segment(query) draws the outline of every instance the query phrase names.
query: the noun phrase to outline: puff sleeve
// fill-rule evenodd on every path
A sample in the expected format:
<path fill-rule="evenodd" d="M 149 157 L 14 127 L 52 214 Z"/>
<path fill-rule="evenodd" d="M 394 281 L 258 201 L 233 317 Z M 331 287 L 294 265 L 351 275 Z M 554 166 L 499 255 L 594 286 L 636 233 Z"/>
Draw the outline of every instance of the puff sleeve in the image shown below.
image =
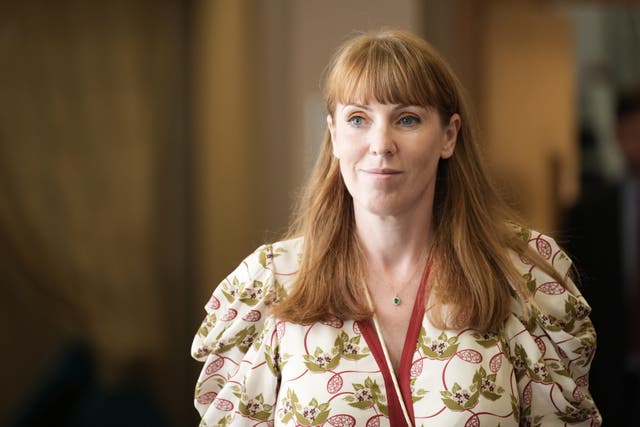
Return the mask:
<path fill-rule="evenodd" d="M 193 341 L 191 351 L 193 358 L 205 363 L 196 384 L 194 404 L 202 418 L 201 425 L 227 425 L 236 412 L 245 413 L 252 419 L 251 426 L 258 421 L 271 419 L 272 405 L 268 402 L 274 402 L 277 384 L 272 357 L 270 363 L 266 364 L 267 351 L 271 351 L 270 338 L 273 334 L 273 321 L 267 317 L 266 312 L 269 306 L 279 299 L 279 286 L 274 277 L 272 261 L 273 253 L 270 244 L 259 248 L 242 262 L 215 290 L 205 307 L 206 315 Z M 252 396 L 247 395 L 246 390 L 252 390 Z"/>
<path fill-rule="evenodd" d="M 514 300 L 513 311 L 505 326 L 505 335 L 517 382 L 520 402 L 518 410 L 521 425 L 563 426 L 567 425 L 600 426 L 602 420 L 588 390 L 588 375 L 596 344 L 595 330 L 588 316 L 590 308 L 568 275 L 571 262 L 552 238 L 537 233 L 527 235 L 529 242 L 565 279 L 567 287 L 563 287 L 547 274 L 532 265 L 525 259 L 515 259 L 516 264 L 521 267 L 532 297 L 526 304 L 528 309 Z"/>

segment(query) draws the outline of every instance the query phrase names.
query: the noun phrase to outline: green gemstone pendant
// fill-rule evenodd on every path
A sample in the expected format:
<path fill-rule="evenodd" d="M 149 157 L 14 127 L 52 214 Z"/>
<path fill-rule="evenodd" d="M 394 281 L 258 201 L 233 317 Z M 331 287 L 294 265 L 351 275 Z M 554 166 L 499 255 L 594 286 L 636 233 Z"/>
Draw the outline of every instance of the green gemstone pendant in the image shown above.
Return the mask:
<path fill-rule="evenodd" d="M 400 305 L 401 300 L 400 299 L 397 295 L 393 297 L 393 301 L 392 299 L 394 305 L 396 306 Z"/>

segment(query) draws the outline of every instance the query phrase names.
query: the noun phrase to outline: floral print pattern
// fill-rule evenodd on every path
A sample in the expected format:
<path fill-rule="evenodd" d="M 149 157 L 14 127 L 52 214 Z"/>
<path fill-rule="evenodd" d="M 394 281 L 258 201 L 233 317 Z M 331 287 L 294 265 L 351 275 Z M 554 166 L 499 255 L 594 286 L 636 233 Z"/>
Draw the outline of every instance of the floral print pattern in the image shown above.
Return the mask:
<path fill-rule="evenodd" d="M 302 248 L 302 238 L 260 247 L 220 284 L 205 307 L 207 314 L 194 339 L 191 356 L 205 364 L 196 385 L 194 400 L 201 417 L 201 426 L 388 426 L 399 401 L 410 402 L 413 425 L 507 426 L 600 425 L 601 419 L 588 391 L 588 371 L 595 349 L 595 333 L 588 317 L 589 307 L 570 280 L 566 289 L 525 259 L 514 255 L 513 261 L 521 271 L 532 294 L 526 305 L 519 303 L 515 291 L 511 315 L 498 333 L 482 333 L 472 330 L 441 330 L 433 326 L 425 315 L 415 332 L 418 337 L 406 378 L 411 396 L 392 399 L 398 392 L 384 375 L 390 368 L 381 365 L 375 344 L 366 340 L 359 322 L 334 320 L 303 325 L 280 321 L 269 316 L 268 308 L 285 296 L 295 277 Z M 518 233 L 563 276 L 567 274 L 571 262 L 551 238 L 522 228 Z"/>

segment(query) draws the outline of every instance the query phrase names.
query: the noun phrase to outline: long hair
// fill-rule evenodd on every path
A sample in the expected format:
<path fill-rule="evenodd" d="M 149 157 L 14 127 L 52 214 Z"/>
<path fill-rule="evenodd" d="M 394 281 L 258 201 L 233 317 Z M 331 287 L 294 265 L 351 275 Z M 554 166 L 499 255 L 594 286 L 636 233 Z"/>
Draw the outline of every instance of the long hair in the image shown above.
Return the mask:
<path fill-rule="evenodd" d="M 520 235 L 517 217 L 502 200 L 488 178 L 477 143 L 475 122 L 466 102 L 461 85 L 446 62 L 426 41 L 408 32 L 387 30 L 358 36 L 348 41 L 336 52 L 326 71 L 324 85 L 324 97 L 328 114 L 334 115 L 337 103 L 364 102 L 374 100 L 383 103 L 415 105 L 436 108 L 444 126 L 455 112 L 461 116 L 461 125 L 454 153 L 450 158 L 439 160 L 434 201 L 433 225 L 435 236 L 432 250 L 435 275 L 428 303 L 428 315 L 433 324 L 442 328 L 472 327 L 482 331 L 496 330 L 510 313 L 512 292 L 519 293 L 525 300 L 528 293 L 524 279 L 516 269 L 511 258 L 513 253 L 525 257 L 564 285 L 564 280 L 546 261 L 528 246 L 527 240 Z M 364 279 L 362 254 L 356 238 L 352 199 L 341 177 L 338 160 L 333 156 L 330 136 L 327 130 L 313 173 L 296 210 L 288 237 L 305 236 L 299 272 L 291 292 L 272 312 L 281 319 L 301 323 L 325 320 L 332 318 L 364 320 L 373 314 L 363 294 Z"/>

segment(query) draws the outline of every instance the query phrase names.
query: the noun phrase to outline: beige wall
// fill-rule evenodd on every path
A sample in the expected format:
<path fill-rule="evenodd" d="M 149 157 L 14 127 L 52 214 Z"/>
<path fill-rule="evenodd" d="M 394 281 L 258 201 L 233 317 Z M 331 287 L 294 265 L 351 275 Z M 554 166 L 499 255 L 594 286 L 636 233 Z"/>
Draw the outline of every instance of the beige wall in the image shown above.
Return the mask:
<path fill-rule="evenodd" d="M 86 2 L 73 0 L 5 2 L 0 6 L 0 93 L 0 334 L 3 338 L 0 372 L 3 386 L 0 392 L 0 419 L 7 415 L 24 396 L 29 387 L 37 386 L 53 356 L 72 340 L 83 339 L 92 349 L 98 365 L 97 377 L 105 384 L 113 384 L 135 371 L 152 395 L 159 396 L 171 415 L 184 414 L 188 403 L 172 398 L 176 392 L 186 394 L 188 366 L 176 347 L 186 347 L 185 226 L 182 67 L 182 7 L 174 1 L 138 1 Z"/>
<path fill-rule="evenodd" d="M 426 1 L 425 26 L 427 36 L 445 55 L 469 92 L 474 103 L 481 129 L 481 144 L 490 169 L 501 190 L 532 227 L 554 234 L 559 231 L 561 213 L 576 199 L 578 189 L 577 98 L 575 68 L 569 21 L 557 11 L 553 2 L 492 0 L 488 1 L 453 0 L 449 2 Z"/>
<path fill-rule="evenodd" d="M 532 226 L 552 234 L 559 231 L 559 218 L 563 210 L 569 207 L 577 197 L 579 172 L 578 165 L 576 80 L 570 28 L 566 18 L 554 12 L 551 6 L 538 3 L 493 1 L 486 12 L 484 26 L 482 68 L 482 98 L 480 106 L 490 162 L 497 179 L 512 200 Z"/>
<path fill-rule="evenodd" d="M 257 208 L 255 184 L 259 178 L 255 166 L 260 159 L 256 155 L 256 135 L 253 123 L 259 113 L 255 102 L 253 76 L 255 72 L 253 57 L 251 7 L 250 1 L 205 1 L 194 2 L 192 13 L 193 31 L 191 53 L 193 67 L 189 82 L 192 111 L 191 121 L 193 142 L 191 175 L 193 184 L 194 220 L 193 227 L 194 259 L 196 280 L 203 285 L 196 288 L 194 313 L 202 314 L 202 308 L 210 293 L 209 288 L 224 277 L 221 272 L 231 267 L 230 257 L 237 263 L 241 260 L 240 255 L 246 253 L 255 241 L 254 212 Z"/>

